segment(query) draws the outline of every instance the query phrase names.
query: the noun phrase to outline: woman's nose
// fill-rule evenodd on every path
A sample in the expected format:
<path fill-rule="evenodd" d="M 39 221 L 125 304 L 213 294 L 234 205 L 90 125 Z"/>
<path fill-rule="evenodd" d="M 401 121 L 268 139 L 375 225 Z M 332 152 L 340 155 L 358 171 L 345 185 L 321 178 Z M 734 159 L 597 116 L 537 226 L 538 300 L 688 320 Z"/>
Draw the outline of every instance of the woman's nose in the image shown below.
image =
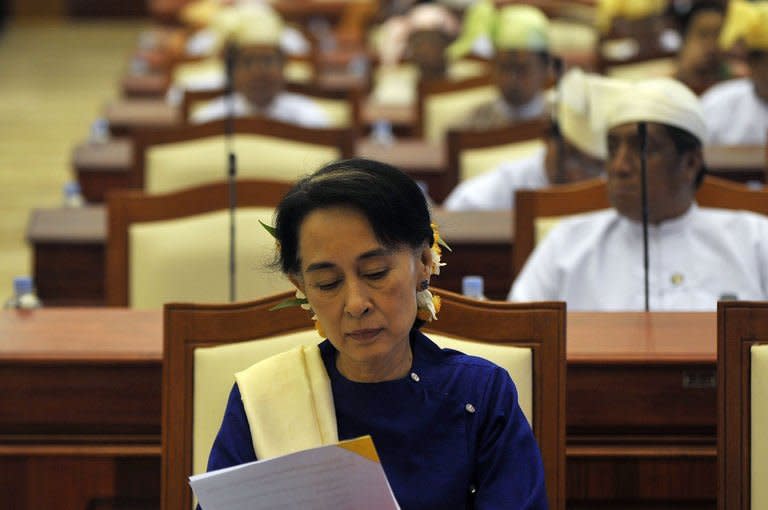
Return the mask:
<path fill-rule="evenodd" d="M 371 308 L 370 298 L 366 287 L 362 281 L 353 281 L 348 283 L 347 288 L 345 304 L 345 313 L 346 313 L 353 318 L 360 318 L 367 314 Z"/>

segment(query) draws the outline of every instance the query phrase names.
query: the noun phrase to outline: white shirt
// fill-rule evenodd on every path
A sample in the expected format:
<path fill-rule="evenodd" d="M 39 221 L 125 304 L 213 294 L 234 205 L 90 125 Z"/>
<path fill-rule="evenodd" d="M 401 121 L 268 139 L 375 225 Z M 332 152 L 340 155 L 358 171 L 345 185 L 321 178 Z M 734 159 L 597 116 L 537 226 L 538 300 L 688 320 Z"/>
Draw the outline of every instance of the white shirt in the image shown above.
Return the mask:
<path fill-rule="evenodd" d="M 768 300 L 768 218 L 751 212 L 704 208 L 693 204 L 683 216 L 649 227 L 649 296 L 650 310 L 715 310 L 719 299 Z M 610 311 L 644 310 L 644 285 L 642 227 L 640 223 L 629 220 L 612 209 L 577 216 L 556 226 L 534 251 L 512 287 L 508 299 L 515 301 L 565 300 L 569 310 Z"/>
<path fill-rule="evenodd" d="M 547 107 L 546 101 L 544 93 L 537 93 L 529 102 L 516 106 L 511 105 L 503 98 L 498 98 L 500 108 L 507 112 L 510 118 L 517 119 L 521 121 L 534 119 L 545 115 Z"/>
<path fill-rule="evenodd" d="M 326 112 L 310 98 L 296 94 L 283 92 L 278 94 L 263 112 L 263 115 L 271 119 L 310 128 L 325 128 L 330 126 L 330 120 Z M 197 124 L 226 118 L 232 105 L 235 117 L 243 117 L 258 113 L 240 93 L 232 96 L 221 96 L 195 110 L 191 116 L 191 122 Z"/>
<path fill-rule="evenodd" d="M 538 189 L 550 186 L 544 167 L 545 147 L 539 147 L 533 153 L 523 158 L 503 163 L 492 170 L 461 182 L 447 197 L 443 205 L 447 210 L 486 210 L 513 209 L 515 199 L 514 195 L 517 189 Z"/>
<path fill-rule="evenodd" d="M 701 101 L 707 126 L 707 143 L 713 145 L 765 145 L 768 131 L 768 102 L 761 99 L 756 95 L 752 81 L 747 78 L 726 81 L 712 87 L 701 97 Z"/>

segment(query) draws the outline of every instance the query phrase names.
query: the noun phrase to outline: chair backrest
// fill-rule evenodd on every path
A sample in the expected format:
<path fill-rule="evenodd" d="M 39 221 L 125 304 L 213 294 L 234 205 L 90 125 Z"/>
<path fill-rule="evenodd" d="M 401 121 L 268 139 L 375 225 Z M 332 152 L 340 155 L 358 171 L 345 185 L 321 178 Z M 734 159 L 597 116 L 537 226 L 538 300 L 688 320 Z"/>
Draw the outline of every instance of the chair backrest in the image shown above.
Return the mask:
<path fill-rule="evenodd" d="M 729 209 L 746 210 L 768 215 L 768 189 L 754 189 L 743 184 L 720 178 L 710 176 L 706 176 L 696 194 L 697 203 L 702 206 Z"/>
<path fill-rule="evenodd" d="M 657 77 L 668 77 L 673 76 L 677 68 L 677 62 L 674 56 L 667 56 L 656 58 L 648 58 L 607 65 L 605 70 L 605 74 L 610 77 L 629 81 L 635 81 Z"/>
<path fill-rule="evenodd" d="M 417 108 L 417 118 L 414 130 L 416 135 L 434 142 L 442 142 L 446 132 L 450 127 L 454 127 L 465 121 L 473 110 L 480 105 L 492 101 L 500 95 L 491 75 L 483 75 L 460 80 L 439 80 L 431 81 L 421 80 L 418 85 Z"/>
<path fill-rule="evenodd" d="M 187 479 L 192 473 L 204 470 L 207 456 L 223 415 L 227 395 L 234 382 L 234 372 L 270 355 L 300 344 L 311 344 L 320 342 L 306 311 L 296 308 L 270 312 L 271 307 L 293 295 L 285 293 L 249 303 L 218 305 L 167 304 L 165 308 L 163 383 L 163 417 L 162 508 L 166 510 L 192 508 L 192 498 Z M 442 345 L 486 357 L 510 370 L 521 394 L 521 404 L 527 408 L 544 461 L 550 508 L 564 510 L 565 426 L 565 309 L 563 303 L 533 303 L 477 302 L 446 291 L 433 289 L 443 300 L 440 318 L 424 331 Z"/>
<path fill-rule="evenodd" d="M 718 400 L 718 467 L 719 471 L 718 510 L 744 510 L 768 508 L 768 487 L 765 482 L 768 478 L 768 426 L 768 302 L 733 302 L 718 302 L 718 378 L 717 382 Z"/>
<path fill-rule="evenodd" d="M 589 181 L 537 190 L 520 190 L 516 192 L 515 213 L 515 243 L 513 261 L 513 275 L 518 274 L 532 251 L 554 225 L 565 216 L 593 211 L 610 207 L 605 181 L 600 178 Z M 696 194 L 696 201 L 700 206 L 752 211 L 768 215 L 768 190 L 756 190 L 744 185 L 716 177 L 706 176 Z"/>
<path fill-rule="evenodd" d="M 262 118 L 244 118 L 233 121 L 232 146 L 237 156 L 237 176 L 244 178 L 276 180 L 292 182 L 301 176 L 312 172 L 329 161 L 352 157 L 354 153 L 354 129 L 319 129 L 307 128 Z M 198 125 L 184 125 L 177 128 L 146 130 L 135 133 L 133 163 L 130 179 L 131 186 L 153 193 L 169 192 L 220 180 L 228 172 L 226 122 L 221 120 Z"/>
<path fill-rule="evenodd" d="M 447 174 L 451 184 L 449 190 L 462 181 L 480 174 L 497 166 L 503 162 L 523 157 L 540 146 L 547 130 L 547 122 L 542 119 L 537 119 L 495 129 L 483 130 L 452 128 L 447 131 L 446 138 L 447 162 Z"/>
<path fill-rule="evenodd" d="M 136 308 L 159 308 L 167 301 L 226 302 L 229 294 L 228 275 L 229 236 L 228 186 L 225 181 L 179 192 L 159 195 L 148 195 L 136 190 L 115 191 L 107 195 L 108 227 L 106 261 L 107 273 L 106 284 L 107 304 L 114 306 L 130 306 Z M 236 215 L 237 239 L 236 256 L 237 278 L 236 282 L 237 300 L 248 300 L 289 289 L 291 284 L 276 272 L 267 268 L 274 258 L 275 240 L 258 224 L 259 220 L 271 225 L 275 207 L 290 187 L 286 182 L 243 180 L 238 182 L 237 192 L 238 206 Z"/>
<path fill-rule="evenodd" d="M 194 59 L 176 63 L 171 72 L 171 83 L 182 89 L 187 90 L 205 89 L 222 86 L 225 80 L 225 65 L 223 59 L 216 57 L 210 57 L 201 59 Z M 314 77 L 314 65 L 309 57 L 299 56 L 290 56 L 286 62 L 283 73 L 286 80 L 293 82 L 310 82 Z"/>
<path fill-rule="evenodd" d="M 609 34 L 600 38 L 598 42 L 598 72 L 610 75 L 615 68 L 663 60 L 674 59 L 677 50 L 666 46 L 662 43 L 662 34 L 665 26 L 669 26 L 669 22 L 656 23 L 651 20 L 641 20 L 618 29 L 615 25 Z"/>
<path fill-rule="evenodd" d="M 704 146 L 703 151 L 708 176 L 717 176 L 731 181 L 744 182 L 755 181 L 766 182 L 768 175 L 768 144 L 759 145 L 712 145 Z"/>
<path fill-rule="evenodd" d="M 517 191 L 515 195 L 515 244 L 513 252 L 513 275 L 517 275 L 542 236 L 537 234 L 537 227 L 541 232 L 541 223 L 543 218 L 547 228 L 551 228 L 554 222 L 566 216 L 594 211 L 610 207 L 605 179 L 593 179 L 587 181 L 551 187 L 546 189 L 532 190 L 522 189 Z"/>
<path fill-rule="evenodd" d="M 360 111 L 360 92 L 356 89 L 329 89 L 306 83 L 287 82 L 285 86 L 285 91 L 310 97 L 327 115 L 330 120 L 330 126 L 336 128 L 359 128 L 361 120 Z M 207 102 L 221 96 L 225 93 L 224 89 L 218 87 L 209 89 L 197 90 L 184 90 L 181 106 L 181 117 L 185 123 L 189 123 L 192 113 Z"/>

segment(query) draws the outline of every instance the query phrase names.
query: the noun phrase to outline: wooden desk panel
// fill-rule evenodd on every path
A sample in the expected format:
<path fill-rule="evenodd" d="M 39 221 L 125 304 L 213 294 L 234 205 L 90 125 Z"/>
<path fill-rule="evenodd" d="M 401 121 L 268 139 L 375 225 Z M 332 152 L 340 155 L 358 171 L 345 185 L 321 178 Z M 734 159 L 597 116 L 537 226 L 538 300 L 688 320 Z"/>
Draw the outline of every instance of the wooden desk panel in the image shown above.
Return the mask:
<path fill-rule="evenodd" d="M 182 121 L 179 109 L 166 103 L 164 99 L 131 99 L 112 102 L 106 106 L 104 114 L 109 123 L 110 131 L 113 136 L 129 136 L 132 131 L 139 129 L 169 127 L 179 125 Z"/>
<path fill-rule="evenodd" d="M 415 138 L 398 138 L 391 146 L 379 144 L 370 139 L 358 140 L 356 152 L 359 156 L 388 163 L 401 169 L 417 181 L 422 181 L 426 184 L 429 195 L 435 202 L 442 203 L 451 191 L 452 187 L 445 179 L 447 166 L 447 154 L 442 144 L 438 144 Z"/>
<path fill-rule="evenodd" d="M 742 182 L 753 181 L 766 182 L 766 172 L 768 171 L 767 150 L 765 146 L 704 146 L 704 157 L 709 173 L 715 176 Z"/>
<path fill-rule="evenodd" d="M 455 212 L 438 209 L 433 209 L 433 216 L 440 228 L 441 234 L 451 247 L 453 251 L 444 250 L 442 259 L 447 265 L 439 276 L 433 277 L 435 286 L 458 292 L 462 290 L 462 278 L 467 275 L 479 275 L 484 278 L 485 294 L 490 299 L 505 300 L 510 289 L 513 277 L 512 272 L 512 260 L 514 244 L 514 215 L 507 211 L 489 211 Z"/>
<path fill-rule="evenodd" d="M 4 508 L 31 510 L 59 508 L 84 509 L 95 499 L 107 497 L 119 500 L 159 499 L 160 409 L 162 320 L 160 311 L 136 311 L 113 309 L 43 309 L 30 311 L 0 311 L 0 424 L 0 495 Z"/>
<path fill-rule="evenodd" d="M 117 309 L 43 309 L 29 312 L 0 312 L 0 377 L 16 377 L 16 386 L 2 385 L 24 391 L 19 395 L 0 394 L 0 474 L 0 493 L 20 509 L 83 508 L 80 502 L 103 498 L 159 500 L 159 426 L 160 420 L 161 312 Z M 691 508 L 714 508 L 716 467 L 715 444 L 714 388 L 684 388 L 679 372 L 713 369 L 715 362 L 715 313 L 581 313 L 568 314 L 567 450 L 568 508 L 670 508 L 675 504 Z M 42 481 L 44 475 L 56 479 L 58 470 L 79 474 L 76 481 L 65 476 L 62 485 L 49 487 L 44 496 L 17 490 Z M 92 405 L 81 405 L 76 412 L 60 403 L 58 396 L 83 395 Z M 52 501 L 68 501 L 74 506 L 56 506 Z"/>
<path fill-rule="evenodd" d="M 102 203 L 107 190 L 126 188 L 130 186 L 129 174 L 133 161 L 133 142 L 127 137 L 117 137 L 102 143 L 84 142 L 78 145 L 73 152 L 72 165 L 85 199 L 91 203 Z M 423 181 L 428 187 L 430 195 L 436 202 L 441 203 L 451 191 L 450 186 L 443 182 L 447 163 L 445 151 L 442 145 L 411 138 L 398 138 L 392 146 L 380 145 L 367 138 L 357 142 L 356 152 L 358 156 L 379 160 L 400 168 L 417 181 Z M 125 134 L 127 130 L 121 129 L 121 133 Z"/>
<path fill-rule="evenodd" d="M 130 187 L 129 171 L 133 163 L 133 146 L 130 138 L 115 138 L 103 143 L 83 142 L 74 149 L 72 161 L 73 168 L 86 200 L 91 203 L 102 203 L 107 190 Z M 379 160 L 401 168 L 417 181 L 423 181 L 427 186 L 431 197 L 438 203 L 442 203 L 451 191 L 452 186 L 446 182 L 447 154 L 443 145 L 412 138 L 397 138 L 393 146 L 382 146 L 367 138 L 357 141 L 356 155 L 363 157 Z M 765 148 L 745 146 L 741 147 L 708 147 L 705 152 L 710 172 L 716 176 L 738 181 L 765 181 Z M 121 110 L 122 106 L 115 109 L 117 131 L 125 134 L 129 132 L 126 127 L 126 120 L 131 121 L 132 115 L 139 119 L 150 114 L 140 111 L 130 115 Z M 152 121 L 164 124 L 162 120 Z"/>
<path fill-rule="evenodd" d="M 106 304 L 105 273 L 106 214 L 103 205 L 81 208 L 38 209 L 31 213 L 26 239 L 33 247 L 34 276 L 39 296 L 47 306 L 97 306 Z M 479 274 L 485 278 L 487 295 L 491 298 L 504 299 L 510 289 L 512 278 L 511 266 L 513 243 L 513 219 L 511 213 L 503 211 L 479 212 L 455 212 L 435 210 L 434 215 L 444 237 L 455 251 L 445 253 L 445 260 L 449 265 L 445 272 L 434 280 L 437 286 L 460 292 L 462 277 L 469 274 Z"/>
<path fill-rule="evenodd" d="M 103 207 L 85 207 L 38 210 L 32 210 L 27 230 L 27 240 L 33 247 L 33 272 L 38 294 L 45 306 L 97 306 L 105 304 L 106 295 L 105 284 L 105 255 L 106 221 Z"/>
<path fill-rule="evenodd" d="M 104 142 L 83 142 L 75 147 L 72 158 L 72 165 L 83 196 L 88 203 L 104 203 L 106 192 L 111 189 L 124 189 L 130 187 L 130 170 L 133 164 L 133 142 L 128 138 L 114 138 Z"/>
<path fill-rule="evenodd" d="M 155 71 L 144 74 L 128 74 L 123 77 L 121 81 L 121 88 L 123 92 L 123 97 L 131 99 L 143 99 L 164 100 L 165 96 L 170 85 L 170 73 Z"/>
<path fill-rule="evenodd" d="M 676 313 L 670 312 L 640 313 L 608 313 L 570 312 L 568 318 L 568 406 L 567 419 L 569 430 L 597 437 L 604 434 L 646 434 L 677 433 L 714 435 L 716 426 L 716 316 L 710 312 Z M 625 390 L 618 394 L 612 387 L 618 381 Z M 595 330 L 597 317 L 600 331 Z M 644 442 L 645 438 L 638 437 L 638 441 Z"/>
<path fill-rule="evenodd" d="M 716 429 L 717 417 L 715 380 L 716 358 L 716 317 L 714 313 L 605 313 L 571 312 L 568 316 L 567 335 L 568 345 L 567 400 L 567 483 L 570 506 L 574 508 L 595 508 L 596 502 L 625 501 L 645 501 L 643 508 L 669 508 L 673 503 L 690 505 L 685 508 L 714 508 L 716 496 Z"/>

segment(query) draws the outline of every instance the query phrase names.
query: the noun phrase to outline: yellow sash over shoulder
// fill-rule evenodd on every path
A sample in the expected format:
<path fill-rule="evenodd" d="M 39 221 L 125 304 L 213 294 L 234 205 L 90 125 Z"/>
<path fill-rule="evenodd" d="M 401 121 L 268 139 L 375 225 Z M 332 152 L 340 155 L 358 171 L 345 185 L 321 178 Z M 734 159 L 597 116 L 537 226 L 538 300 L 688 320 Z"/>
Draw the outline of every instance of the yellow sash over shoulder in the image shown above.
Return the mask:
<path fill-rule="evenodd" d="M 330 382 L 318 346 L 300 346 L 258 362 L 245 370 L 235 374 L 249 424 L 256 457 L 261 460 L 315 447 L 338 442 L 337 426 Z"/>

